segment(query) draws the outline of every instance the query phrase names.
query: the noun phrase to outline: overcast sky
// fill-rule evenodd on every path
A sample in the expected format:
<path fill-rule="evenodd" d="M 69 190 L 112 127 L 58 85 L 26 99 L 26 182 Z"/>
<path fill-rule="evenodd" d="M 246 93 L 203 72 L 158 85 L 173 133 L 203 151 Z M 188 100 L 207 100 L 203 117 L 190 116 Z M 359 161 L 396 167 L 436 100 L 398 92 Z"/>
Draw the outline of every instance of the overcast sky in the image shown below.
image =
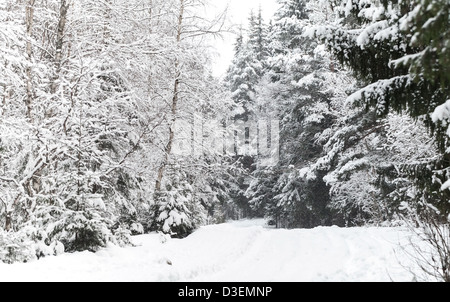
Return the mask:
<path fill-rule="evenodd" d="M 267 22 L 274 14 L 278 6 L 276 0 L 212 0 L 211 2 L 217 11 L 221 11 L 226 7 L 227 3 L 229 7 L 228 18 L 233 24 L 241 24 L 245 29 L 248 24 L 248 19 L 252 8 L 256 14 L 261 5 L 264 20 Z M 215 46 L 218 52 L 217 57 L 215 61 L 213 70 L 215 75 L 219 76 L 224 74 L 232 59 L 233 55 L 233 45 L 237 36 L 231 34 L 223 34 L 223 41 L 219 40 L 215 40 Z"/>

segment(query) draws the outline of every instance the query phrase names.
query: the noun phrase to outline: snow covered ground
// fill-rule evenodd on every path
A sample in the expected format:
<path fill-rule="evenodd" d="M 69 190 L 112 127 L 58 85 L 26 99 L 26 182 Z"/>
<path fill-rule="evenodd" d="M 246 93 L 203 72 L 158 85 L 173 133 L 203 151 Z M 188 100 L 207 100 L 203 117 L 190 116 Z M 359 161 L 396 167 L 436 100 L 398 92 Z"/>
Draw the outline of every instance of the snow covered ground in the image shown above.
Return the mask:
<path fill-rule="evenodd" d="M 405 253 L 404 249 L 408 244 L 408 232 L 400 228 L 357 228 L 343 229 L 335 227 L 321 227 L 310 230 L 283 230 L 266 227 L 263 220 L 248 220 L 204 227 L 185 239 L 166 239 L 157 234 L 144 235 L 133 237 L 137 246 L 124 248 L 110 247 L 96 253 L 84 252 L 51 257 L 24 264 L 0 264 L 0 281 L 41 281 L 129 282 L 190 281 L 203 282 L 292 282 L 303 281 L 322 282 L 333 281 L 337 282 L 346 281 L 362 282 L 371 281 L 413 281 L 414 262 Z"/>

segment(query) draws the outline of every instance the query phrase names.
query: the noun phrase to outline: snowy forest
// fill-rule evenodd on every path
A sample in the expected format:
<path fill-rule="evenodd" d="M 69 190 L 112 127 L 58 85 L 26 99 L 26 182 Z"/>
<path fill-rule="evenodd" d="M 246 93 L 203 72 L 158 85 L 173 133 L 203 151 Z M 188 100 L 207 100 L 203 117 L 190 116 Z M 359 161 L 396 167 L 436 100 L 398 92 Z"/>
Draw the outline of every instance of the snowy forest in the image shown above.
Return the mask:
<path fill-rule="evenodd" d="M 258 7 L 249 14 L 248 28 L 228 27 L 225 11 L 211 18 L 202 13 L 209 8 L 204 0 L 0 0 L 0 260 L 6 263 L 23 262 L 48 256 L 79 251 L 96 251 L 110 244 L 129 246 L 133 235 L 157 232 L 177 238 L 186 238 L 200 226 L 245 218 L 264 218 L 276 228 L 314 228 L 318 226 L 337 226 L 341 227 L 409 225 L 426 229 L 435 248 L 446 255 L 450 255 L 450 85 L 450 2 L 446 0 L 278 0 L 279 8 L 271 20 L 264 20 Z M 210 41 L 227 31 L 237 32 L 233 59 L 223 79 L 213 75 Z M 450 281 L 450 259 L 443 266 Z"/>

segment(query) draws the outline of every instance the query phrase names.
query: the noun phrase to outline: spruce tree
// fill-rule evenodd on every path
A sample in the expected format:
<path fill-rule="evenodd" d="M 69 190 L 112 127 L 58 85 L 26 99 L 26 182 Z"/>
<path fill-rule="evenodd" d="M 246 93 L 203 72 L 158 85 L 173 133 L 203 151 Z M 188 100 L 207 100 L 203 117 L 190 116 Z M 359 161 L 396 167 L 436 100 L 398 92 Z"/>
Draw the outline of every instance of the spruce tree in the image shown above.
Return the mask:
<path fill-rule="evenodd" d="M 253 12 L 251 13 L 248 32 L 249 32 L 248 38 L 249 40 L 248 42 L 253 51 L 256 55 L 256 60 L 260 61 L 264 67 L 265 62 L 268 55 L 268 48 L 267 36 L 268 34 L 267 27 L 262 16 L 262 8 L 260 7 L 257 15 L 254 15 Z M 262 76 L 262 72 L 265 70 L 260 70 L 259 76 Z"/>
<path fill-rule="evenodd" d="M 267 68 L 265 76 L 259 87 L 258 107 L 266 109 L 276 107 L 278 111 L 271 118 L 280 120 L 280 160 L 275 167 L 260 167 L 254 174 L 255 179 L 247 192 L 247 196 L 251 198 L 251 203 L 259 212 L 263 212 L 279 226 L 286 227 L 313 227 L 318 225 L 331 223 L 331 214 L 327 207 L 329 200 L 328 189 L 323 180 L 324 171 L 310 171 L 307 166 L 321 155 L 323 146 L 317 140 L 317 135 L 330 126 L 333 118 L 330 105 L 332 96 L 327 86 L 327 78 L 330 73 L 328 61 L 320 54 L 320 46 L 309 38 L 303 36 L 304 31 L 310 24 L 305 1 L 280 1 L 281 6 L 274 19 L 268 38 L 268 47 L 270 55 L 267 60 Z M 265 112 L 261 111 L 260 116 Z"/>
<path fill-rule="evenodd" d="M 426 125 L 435 135 L 441 156 L 426 163 L 418 164 L 408 164 L 402 167 L 403 172 L 413 178 L 423 193 L 416 197 L 416 202 L 433 203 L 444 216 L 448 215 L 450 208 L 447 201 L 450 196 L 445 184 L 449 178 L 447 122 L 448 116 L 444 105 L 450 97 L 449 78 L 449 48 L 450 38 L 448 29 L 450 25 L 449 14 L 450 3 L 445 0 L 436 0 L 374 1 L 361 1 L 353 0 L 341 3 L 335 2 L 335 8 L 342 16 L 340 24 L 317 28 L 316 35 L 326 42 L 330 49 L 342 63 L 350 67 L 361 81 L 362 89 L 353 94 L 349 100 L 354 104 L 368 110 L 374 109 L 378 117 L 385 117 L 391 112 L 408 115 L 416 119 L 424 119 Z"/>
<path fill-rule="evenodd" d="M 257 16 L 251 11 L 249 19 L 249 27 L 245 35 L 242 29 L 236 40 L 234 57 L 230 67 L 229 67 L 225 81 L 227 87 L 231 93 L 231 97 L 239 109 L 233 117 L 234 126 L 237 126 L 235 136 L 236 142 L 239 137 L 247 138 L 246 127 L 238 127 L 247 123 L 251 123 L 253 127 L 256 123 L 258 111 L 257 112 L 258 85 L 265 72 L 265 62 L 267 55 L 267 35 L 266 26 L 262 17 L 261 8 Z M 235 189 L 233 195 L 233 199 L 241 213 L 234 216 L 239 218 L 247 216 L 252 216 L 256 214 L 251 209 L 248 203 L 248 199 L 244 193 L 248 186 L 249 173 L 255 169 L 255 160 L 254 156 L 247 154 L 238 149 L 242 147 L 239 142 L 234 151 L 233 154 L 238 160 L 246 172 L 238 180 L 238 185 Z M 251 142 L 241 142 L 249 146 Z"/>

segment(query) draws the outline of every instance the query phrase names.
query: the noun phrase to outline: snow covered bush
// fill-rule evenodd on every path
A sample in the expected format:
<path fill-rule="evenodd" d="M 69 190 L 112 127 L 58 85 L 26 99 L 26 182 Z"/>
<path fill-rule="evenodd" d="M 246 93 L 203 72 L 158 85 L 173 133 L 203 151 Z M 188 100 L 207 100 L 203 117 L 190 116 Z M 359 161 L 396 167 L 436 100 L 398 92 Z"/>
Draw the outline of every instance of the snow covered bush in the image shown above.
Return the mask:
<path fill-rule="evenodd" d="M 105 218 L 95 211 L 91 209 L 86 209 L 82 211 L 64 211 L 56 221 L 47 225 L 47 230 L 50 242 L 57 241 L 61 242 L 64 246 L 66 252 L 72 252 L 88 250 L 89 251 L 95 252 L 102 248 L 107 247 L 108 243 L 116 243 L 115 239 L 111 231 L 111 220 Z"/>
<path fill-rule="evenodd" d="M 10 264 L 16 262 L 27 262 L 36 259 L 36 252 L 34 249 L 33 243 L 30 239 L 25 232 L 8 232 L 0 229 L 0 261 Z"/>
<path fill-rule="evenodd" d="M 133 228 L 131 230 L 127 227 L 120 226 L 114 229 L 113 230 L 114 240 L 113 242 L 121 247 L 129 246 L 133 246 L 134 245 L 131 239 L 132 234 L 134 229 L 134 232 L 140 232 L 142 233 L 139 227 Z"/>
<path fill-rule="evenodd" d="M 153 225 L 151 227 L 153 231 L 159 231 L 177 238 L 184 238 L 190 234 L 201 225 L 205 223 L 206 219 L 206 211 L 194 194 L 192 186 L 181 177 L 177 175 L 170 177 L 170 181 L 165 186 L 165 190 L 160 192 L 155 196 L 152 208 Z"/>

